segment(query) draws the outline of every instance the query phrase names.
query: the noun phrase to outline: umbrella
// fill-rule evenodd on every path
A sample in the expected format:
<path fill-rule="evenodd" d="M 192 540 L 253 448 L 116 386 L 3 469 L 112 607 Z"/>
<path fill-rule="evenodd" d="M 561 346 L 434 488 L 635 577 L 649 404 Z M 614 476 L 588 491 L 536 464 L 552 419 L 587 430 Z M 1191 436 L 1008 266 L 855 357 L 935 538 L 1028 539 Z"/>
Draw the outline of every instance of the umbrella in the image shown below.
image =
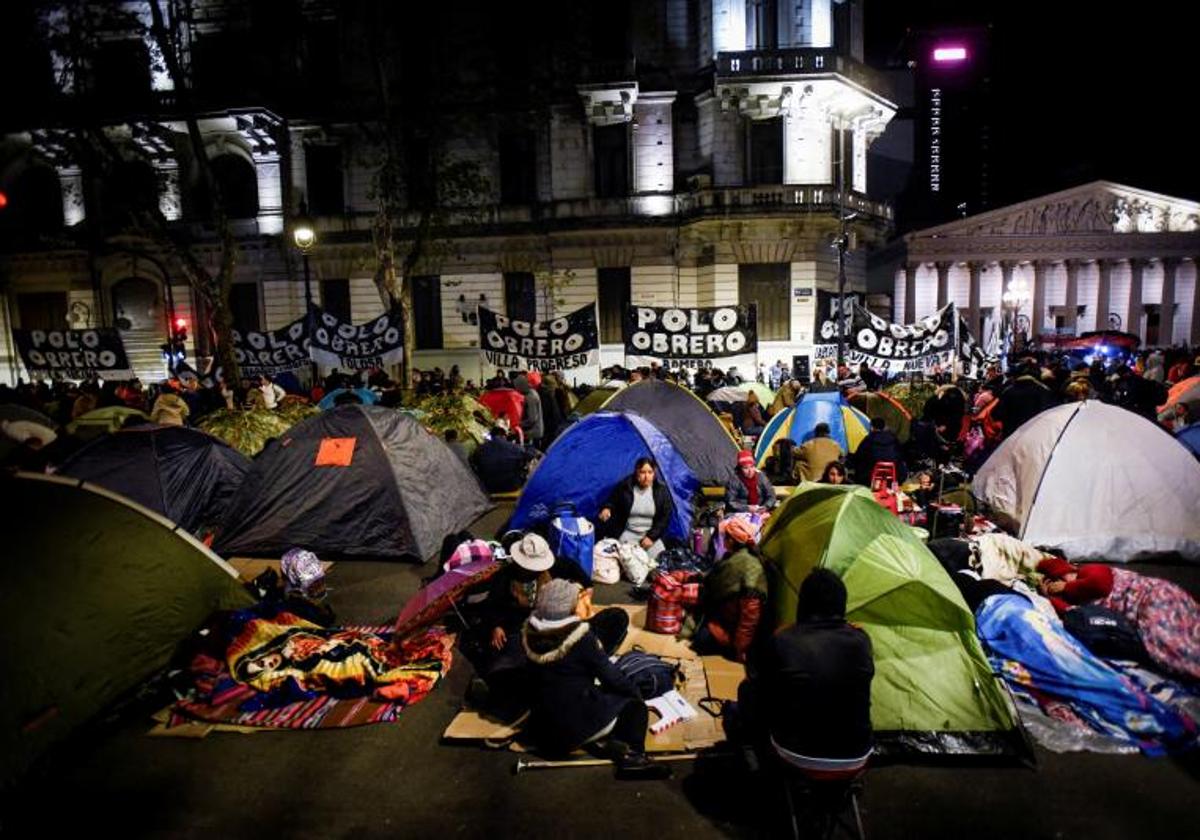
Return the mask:
<path fill-rule="evenodd" d="M 469 590 L 487 580 L 500 570 L 501 564 L 493 560 L 483 560 L 462 565 L 451 569 L 422 587 L 403 607 L 396 621 L 393 638 L 399 640 L 415 630 L 435 621 L 448 610 Z"/>
<path fill-rule="evenodd" d="M 1162 414 L 1180 404 L 1186 404 L 1193 415 L 1190 419 L 1195 419 L 1196 410 L 1200 405 L 1200 374 L 1182 380 L 1169 389 L 1167 402 L 1158 408 L 1158 412 Z"/>

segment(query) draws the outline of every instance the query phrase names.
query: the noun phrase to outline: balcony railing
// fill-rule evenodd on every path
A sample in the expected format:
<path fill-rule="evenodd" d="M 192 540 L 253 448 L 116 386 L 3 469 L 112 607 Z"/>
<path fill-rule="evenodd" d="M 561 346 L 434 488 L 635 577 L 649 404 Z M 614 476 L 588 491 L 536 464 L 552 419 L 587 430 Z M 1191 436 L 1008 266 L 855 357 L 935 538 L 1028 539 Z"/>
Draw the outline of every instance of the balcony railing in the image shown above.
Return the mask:
<path fill-rule="evenodd" d="M 798 75 L 836 73 L 886 97 L 888 85 L 883 75 L 869 67 L 830 48 L 789 48 L 723 52 L 719 53 L 717 59 L 717 77 L 789 76 Z"/>

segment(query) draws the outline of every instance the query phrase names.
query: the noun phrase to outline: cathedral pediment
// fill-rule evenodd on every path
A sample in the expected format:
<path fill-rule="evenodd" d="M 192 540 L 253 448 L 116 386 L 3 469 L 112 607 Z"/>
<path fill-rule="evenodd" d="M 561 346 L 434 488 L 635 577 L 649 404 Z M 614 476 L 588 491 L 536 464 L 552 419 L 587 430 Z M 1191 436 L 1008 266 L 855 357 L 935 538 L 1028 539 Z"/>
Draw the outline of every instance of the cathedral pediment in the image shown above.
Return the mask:
<path fill-rule="evenodd" d="M 1037 198 L 942 225 L 915 232 L 910 238 L 941 238 L 1010 235 L 1018 236 L 1133 233 L 1200 232 L 1200 204 L 1103 181 L 1098 181 L 1083 186 Z"/>

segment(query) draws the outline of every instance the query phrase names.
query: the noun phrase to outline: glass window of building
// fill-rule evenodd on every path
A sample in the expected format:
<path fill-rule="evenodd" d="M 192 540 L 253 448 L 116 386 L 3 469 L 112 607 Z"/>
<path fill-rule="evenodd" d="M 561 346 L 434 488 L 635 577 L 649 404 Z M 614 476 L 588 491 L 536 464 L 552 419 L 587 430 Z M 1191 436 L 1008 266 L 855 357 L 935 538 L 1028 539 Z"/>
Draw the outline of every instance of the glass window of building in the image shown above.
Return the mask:
<path fill-rule="evenodd" d="M 779 185 L 783 183 L 783 121 L 781 117 L 771 119 L 751 121 L 750 126 L 749 172 L 751 185 Z"/>
<path fill-rule="evenodd" d="M 412 276 L 413 317 L 415 333 L 415 345 L 417 350 L 432 350 L 443 349 L 442 311 L 440 276 L 435 275 Z"/>
<path fill-rule="evenodd" d="M 351 301 L 349 280 L 342 278 L 333 278 L 320 280 L 321 305 L 323 309 L 336 317 L 344 323 L 351 323 Z"/>
<path fill-rule="evenodd" d="M 596 196 L 600 198 L 612 198 L 628 196 L 630 190 L 629 167 L 629 129 L 627 124 L 620 124 L 594 127 L 593 141 L 595 186 Z"/>
<path fill-rule="evenodd" d="M 757 304 L 757 327 L 759 339 L 765 341 L 785 341 L 791 338 L 790 295 L 790 265 L 786 263 L 740 264 L 738 268 L 739 304 Z"/>
<path fill-rule="evenodd" d="M 503 274 L 504 283 L 505 313 L 510 319 L 525 321 L 536 321 L 535 279 L 531 272 L 507 272 Z"/>
<path fill-rule="evenodd" d="M 624 317 L 631 300 L 631 269 L 627 267 L 598 268 L 597 276 L 600 329 L 600 340 L 604 343 L 621 343 Z"/>

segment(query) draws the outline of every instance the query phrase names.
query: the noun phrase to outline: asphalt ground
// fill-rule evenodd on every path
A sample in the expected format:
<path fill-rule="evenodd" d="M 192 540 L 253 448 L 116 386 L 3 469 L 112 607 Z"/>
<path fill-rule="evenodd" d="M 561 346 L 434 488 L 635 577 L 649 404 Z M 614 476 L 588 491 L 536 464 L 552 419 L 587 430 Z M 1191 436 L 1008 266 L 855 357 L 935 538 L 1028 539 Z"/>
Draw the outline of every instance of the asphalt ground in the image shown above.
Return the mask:
<path fill-rule="evenodd" d="M 397 723 L 328 731 L 266 731 L 250 735 L 214 733 L 201 740 L 147 737 L 149 709 L 129 707 L 85 729 L 46 758 L 3 797 L 0 835 L 16 837 L 52 837 L 102 832 L 131 837 L 268 837 L 309 838 L 424 837 L 640 838 L 773 837 L 785 833 L 782 787 L 770 778 L 750 777 L 737 760 L 717 754 L 674 764 L 675 778 L 662 782 L 617 782 L 607 767 L 544 770 L 515 774 L 515 753 L 440 744 L 440 734 L 458 710 L 472 670 L 462 657 L 456 657 L 452 671 L 430 696 L 404 713 Z M 950 763 L 872 767 L 861 802 L 868 836 L 875 838 L 1200 838 L 1200 758 L 1148 758 L 1140 755 L 1054 754 L 1038 748 L 1036 767 Z M 393 618 L 431 566 L 339 561 L 329 575 L 332 605 L 343 623 L 385 622 Z M 1174 580 L 1195 594 L 1200 590 L 1200 566 L 1141 566 L 1137 570 Z M 475 525 L 476 534 L 491 534 L 508 512 L 500 508 Z M 624 586 L 601 587 L 596 600 L 603 604 L 627 599 Z"/>

